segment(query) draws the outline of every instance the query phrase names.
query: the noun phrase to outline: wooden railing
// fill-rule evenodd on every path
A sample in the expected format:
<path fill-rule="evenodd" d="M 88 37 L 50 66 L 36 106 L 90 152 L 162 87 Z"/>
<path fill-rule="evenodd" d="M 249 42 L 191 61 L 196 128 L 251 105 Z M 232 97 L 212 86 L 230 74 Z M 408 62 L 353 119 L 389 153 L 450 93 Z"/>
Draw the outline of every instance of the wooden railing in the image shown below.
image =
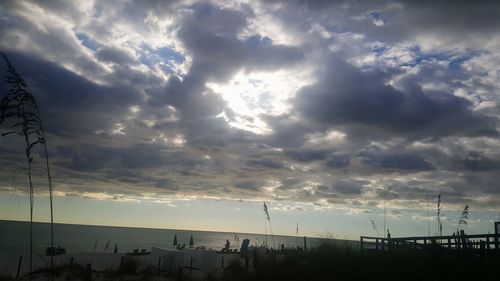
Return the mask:
<path fill-rule="evenodd" d="M 470 250 L 482 252 L 496 252 L 500 253 L 500 234 L 480 234 L 466 235 L 462 233 L 461 235 L 443 236 L 425 236 L 388 238 L 361 236 L 360 239 L 360 247 L 361 251 L 387 251 L 393 249 L 420 249 L 429 248 L 431 245 L 456 250 Z"/>

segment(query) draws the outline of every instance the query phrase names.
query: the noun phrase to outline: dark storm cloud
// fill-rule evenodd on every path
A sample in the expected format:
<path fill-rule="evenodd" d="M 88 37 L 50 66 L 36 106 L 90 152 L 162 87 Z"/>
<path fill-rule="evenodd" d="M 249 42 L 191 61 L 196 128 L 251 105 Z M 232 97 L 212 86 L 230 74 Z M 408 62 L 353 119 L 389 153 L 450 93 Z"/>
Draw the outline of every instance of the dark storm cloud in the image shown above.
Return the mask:
<path fill-rule="evenodd" d="M 259 180 L 247 179 L 249 180 L 243 180 L 237 181 L 234 185 L 234 187 L 248 191 L 258 191 L 265 185 L 265 181 Z"/>
<path fill-rule="evenodd" d="M 57 146 L 57 163 L 76 172 L 94 172 L 105 171 L 117 175 L 123 174 L 126 175 L 131 171 L 136 171 L 139 173 L 149 170 L 154 170 L 168 169 L 169 172 L 182 174 L 185 171 L 194 171 L 204 162 L 199 159 L 188 155 L 165 149 L 165 146 L 153 145 L 137 145 L 139 144 L 121 148 L 93 145 L 84 145 L 62 146 Z"/>
<path fill-rule="evenodd" d="M 437 3 L 434 1 L 426 0 L 424 1 L 400 1 L 404 9 L 408 11 L 404 16 L 395 14 L 390 14 L 394 19 L 395 22 L 405 21 L 411 26 L 413 23 L 415 27 L 415 34 L 419 31 L 429 31 L 437 34 L 443 32 L 452 33 L 457 36 L 463 35 L 467 36 L 468 32 L 483 33 L 497 32 L 496 27 L 500 25 L 500 19 L 497 17 L 500 12 L 500 5 L 494 1 L 481 0 L 472 2 L 464 0 L 454 1 L 441 1 Z"/>
<path fill-rule="evenodd" d="M 160 179 L 162 180 L 158 180 L 154 186 L 157 188 L 165 189 L 174 191 L 179 190 L 179 186 L 174 181 L 167 179 Z"/>
<path fill-rule="evenodd" d="M 194 14 L 183 20 L 178 34 L 183 43 L 193 55 L 193 64 L 190 71 L 191 74 L 208 80 L 223 81 L 227 79 L 240 69 L 251 70 L 255 68 L 262 70 L 275 70 L 285 66 L 293 65 L 304 58 L 301 51 L 295 47 L 289 46 L 275 45 L 270 38 L 263 38 L 259 35 L 255 35 L 247 39 L 241 39 L 236 36 L 246 26 L 248 13 L 226 9 L 220 9 L 211 5 L 194 5 Z"/>
<path fill-rule="evenodd" d="M 327 150 L 295 150 L 293 151 L 286 151 L 285 154 L 288 157 L 294 160 L 302 162 L 307 162 L 326 159 L 326 158 L 330 152 Z"/>
<path fill-rule="evenodd" d="M 391 169 L 414 170 L 434 170 L 435 168 L 433 164 L 427 160 L 424 159 L 418 155 L 408 154 L 387 154 L 381 153 L 361 152 L 358 157 L 364 165 L 368 165 L 370 166 Z"/>
<path fill-rule="evenodd" d="M 315 15 L 319 21 L 335 24 L 341 30 L 350 30 L 365 34 L 369 34 L 375 38 L 381 38 L 390 43 L 415 40 L 415 38 L 429 36 L 437 41 L 445 40 L 447 44 L 460 43 L 465 40 L 473 40 L 478 37 L 483 38 L 497 33 L 500 22 L 498 15 L 500 11 L 500 5 L 495 1 L 482 0 L 478 1 L 471 1 L 463 0 L 455 1 L 451 0 L 438 2 L 430 0 L 418 1 L 394 1 L 390 0 L 384 1 L 330 1 L 316 0 L 308 1 L 297 0 L 294 9 L 306 9 Z M 374 25 L 374 19 L 380 19 L 384 21 L 384 26 Z M 294 6 L 290 2 L 286 1 L 288 7 Z"/>
<path fill-rule="evenodd" d="M 469 151 L 466 156 L 456 159 L 457 168 L 462 169 L 473 171 L 498 171 L 500 168 L 500 161 L 490 159 L 482 154 L 481 152 L 477 151 Z"/>
<path fill-rule="evenodd" d="M 320 76 L 320 81 L 316 84 L 303 88 L 298 94 L 295 104 L 304 117 L 331 127 L 352 126 L 366 127 L 398 134 L 404 134 L 416 137 L 439 137 L 449 135 L 497 135 L 494 121 L 491 117 L 483 116 L 472 111 L 470 102 L 448 93 L 426 93 L 417 85 L 408 85 L 404 92 L 385 84 L 386 77 L 379 72 L 364 72 L 340 59 L 335 58 L 329 61 L 329 66 Z"/>
<path fill-rule="evenodd" d="M 180 111 L 182 116 L 186 119 L 190 119 L 195 120 L 207 117 L 214 117 L 220 113 L 224 107 L 224 103 L 223 100 L 206 89 L 204 83 L 206 82 L 199 77 L 191 76 L 191 75 L 181 80 L 175 76 L 170 78 L 165 88 L 152 94 L 153 99 L 149 102 L 152 106 L 159 106 L 169 104 L 173 106 Z"/>
<path fill-rule="evenodd" d="M 348 156 L 344 155 L 332 155 L 328 161 L 326 163 L 327 166 L 334 169 L 343 168 L 349 166 L 350 162 L 350 158 Z"/>
<path fill-rule="evenodd" d="M 321 196 L 325 196 L 330 198 L 334 198 L 338 202 L 342 202 L 346 199 L 361 195 L 364 185 L 368 183 L 364 181 L 349 180 L 339 180 L 334 183 L 330 186 L 321 185 L 317 187 L 316 192 L 318 194 Z"/>
<path fill-rule="evenodd" d="M 291 116 L 282 115 L 277 117 L 271 116 L 265 116 L 266 120 L 270 126 L 273 130 L 273 134 L 269 138 L 267 142 L 273 146 L 289 148 L 293 149 L 294 148 L 301 147 L 305 141 L 306 134 L 311 133 L 317 130 L 316 126 L 307 122 L 301 121 L 291 120 Z"/>
<path fill-rule="evenodd" d="M 100 130 L 108 131 L 128 109 L 128 105 L 138 103 L 140 99 L 133 90 L 119 86 L 101 86 L 54 63 L 25 54 L 8 52 L 12 61 L 17 67 L 19 72 L 29 81 L 34 81 L 29 85 L 36 94 L 46 126 L 51 133 L 68 136 L 88 135 Z"/>
<path fill-rule="evenodd" d="M 376 198 L 379 199 L 390 200 L 399 199 L 401 196 L 399 192 L 398 188 L 388 188 L 384 189 L 380 189 L 376 190 Z M 405 191 L 407 191 L 407 189 L 402 189 Z"/>
<path fill-rule="evenodd" d="M 281 169 L 285 168 L 285 166 L 282 162 L 271 159 L 256 159 L 254 160 L 250 160 L 246 162 L 249 167 L 261 168 L 276 169 Z"/>
<path fill-rule="evenodd" d="M 333 186 L 333 191 L 334 189 L 337 193 L 344 194 L 361 194 L 363 187 L 360 183 L 356 182 L 341 181 L 336 183 Z"/>
<path fill-rule="evenodd" d="M 293 189 L 299 186 L 302 184 L 302 180 L 297 178 L 283 178 L 285 179 L 281 180 L 281 186 L 277 188 L 285 190 Z"/>

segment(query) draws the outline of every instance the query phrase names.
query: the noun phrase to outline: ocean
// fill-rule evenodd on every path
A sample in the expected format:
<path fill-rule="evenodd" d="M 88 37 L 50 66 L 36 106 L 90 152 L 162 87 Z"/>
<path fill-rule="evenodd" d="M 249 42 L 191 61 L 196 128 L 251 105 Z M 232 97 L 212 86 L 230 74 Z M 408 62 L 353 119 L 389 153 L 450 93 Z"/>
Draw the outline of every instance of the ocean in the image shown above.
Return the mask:
<path fill-rule="evenodd" d="M 202 246 L 216 250 L 222 249 L 228 239 L 233 249 L 239 249 L 243 239 L 250 239 L 250 246 L 260 246 L 266 244 L 270 247 L 279 247 L 282 243 L 286 247 L 303 247 L 304 238 L 295 236 L 269 235 L 253 234 L 185 230 L 120 227 L 62 224 L 54 224 L 54 246 L 61 246 L 69 253 L 112 252 L 116 243 L 119 253 L 130 252 L 136 249 L 145 249 L 149 250 L 153 247 L 174 249 L 173 240 L 176 234 L 178 243 L 188 245 L 192 234 L 194 242 L 194 247 Z M 29 252 L 29 222 L 7 221 L 0 220 L 0 253 L 15 256 Z M 33 223 L 33 240 L 35 253 L 43 255 L 46 247 L 50 245 L 50 223 Z M 307 248 L 315 247 L 323 243 L 341 243 L 347 241 L 319 238 L 313 238 L 307 237 Z M 357 241 L 349 241 L 350 245 Z"/>

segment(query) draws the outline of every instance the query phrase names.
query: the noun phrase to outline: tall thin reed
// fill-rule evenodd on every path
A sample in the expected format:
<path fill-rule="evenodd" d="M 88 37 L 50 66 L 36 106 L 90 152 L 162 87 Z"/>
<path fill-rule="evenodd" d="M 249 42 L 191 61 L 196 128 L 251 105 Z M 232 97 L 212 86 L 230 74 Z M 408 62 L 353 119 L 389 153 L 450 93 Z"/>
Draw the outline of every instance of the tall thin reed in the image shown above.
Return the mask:
<path fill-rule="evenodd" d="M 387 228 L 386 223 L 387 207 L 387 188 L 385 185 L 384 190 L 384 237 L 386 237 L 386 230 Z"/>
<path fill-rule="evenodd" d="M 376 230 L 377 236 L 377 237 L 379 236 L 379 232 L 377 227 L 373 219 L 370 220 L 372 227 L 372 228 L 375 232 Z"/>
<path fill-rule="evenodd" d="M 459 231 L 459 227 L 462 223 L 463 224 L 467 225 L 467 221 L 469 213 L 469 207 L 470 206 L 466 205 L 461 214 L 457 223 L 457 232 Z"/>
<path fill-rule="evenodd" d="M 429 203 L 428 196 L 426 196 L 426 200 L 427 214 L 427 222 L 428 230 L 427 235 L 430 236 L 430 214 Z"/>
<path fill-rule="evenodd" d="M 442 230 L 441 213 L 441 192 L 438 196 L 437 207 L 437 214 L 438 230 L 439 236 L 442 236 Z"/>
<path fill-rule="evenodd" d="M 274 237 L 272 229 L 271 221 L 267 205 L 266 206 L 266 202 L 264 202 L 263 207 L 263 209 L 265 213 L 267 222 L 269 223 L 271 235 L 272 240 L 273 244 L 273 248 L 276 249 L 275 240 L 274 242 Z M 266 221 L 265 224 L 266 229 L 267 229 L 266 224 Z M 267 236 L 267 230 L 266 231 L 266 238 Z"/>
<path fill-rule="evenodd" d="M 30 212 L 30 278 L 31 280 L 33 251 L 33 218 L 34 196 L 34 189 L 32 175 L 33 162 L 32 149 L 38 144 L 42 145 L 45 153 L 45 161 L 49 192 L 51 224 L 51 246 L 54 250 L 53 211 L 53 196 L 52 179 L 50 169 L 48 152 L 45 132 L 40 115 L 38 106 L 34 97 L 31 93 L 27 84 L 11 63 L 5 54 L 1 52 L 0 53 L 7 66 L 7 73 L 5 77 L 5 81 L 10 87 L 8 91 L 0 103 L 0 123 L 10 120 L 14 123 L 10 126 L 10 130 L 1 135 L 4 136 L 12 134 L 22 136 L 25 143 L 25 154 L 27 161 L 27 167 L 26 171 L 28 176 L 29 184 Z M 53 268 L 53 257 L 51 254 L 51 272 Z M 51 276 L 53 280 L 53 274 Z"/>

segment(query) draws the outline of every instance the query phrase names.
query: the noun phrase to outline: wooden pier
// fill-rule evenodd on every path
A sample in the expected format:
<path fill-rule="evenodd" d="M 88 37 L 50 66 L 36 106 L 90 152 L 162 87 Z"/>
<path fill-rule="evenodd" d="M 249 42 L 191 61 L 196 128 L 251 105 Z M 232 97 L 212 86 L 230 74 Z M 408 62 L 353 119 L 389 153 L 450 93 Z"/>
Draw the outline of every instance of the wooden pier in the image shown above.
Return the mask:
<path fill-rule="evenodd" d="M 463 232 L 449 236 L 428 236 L 406 237 L 399 237 L 393 238 L 389 236 L 388 238 L 361 236 L 360 239 L 360 250 L 363 252 L 393 251 L 408 249 L 424 249 L 433 247 L 446 248 L 444 249 L 467 251 L 474 254 L 487 254 L 500 255 L 500 234 L 478 234 L 468 235 Z"/>

